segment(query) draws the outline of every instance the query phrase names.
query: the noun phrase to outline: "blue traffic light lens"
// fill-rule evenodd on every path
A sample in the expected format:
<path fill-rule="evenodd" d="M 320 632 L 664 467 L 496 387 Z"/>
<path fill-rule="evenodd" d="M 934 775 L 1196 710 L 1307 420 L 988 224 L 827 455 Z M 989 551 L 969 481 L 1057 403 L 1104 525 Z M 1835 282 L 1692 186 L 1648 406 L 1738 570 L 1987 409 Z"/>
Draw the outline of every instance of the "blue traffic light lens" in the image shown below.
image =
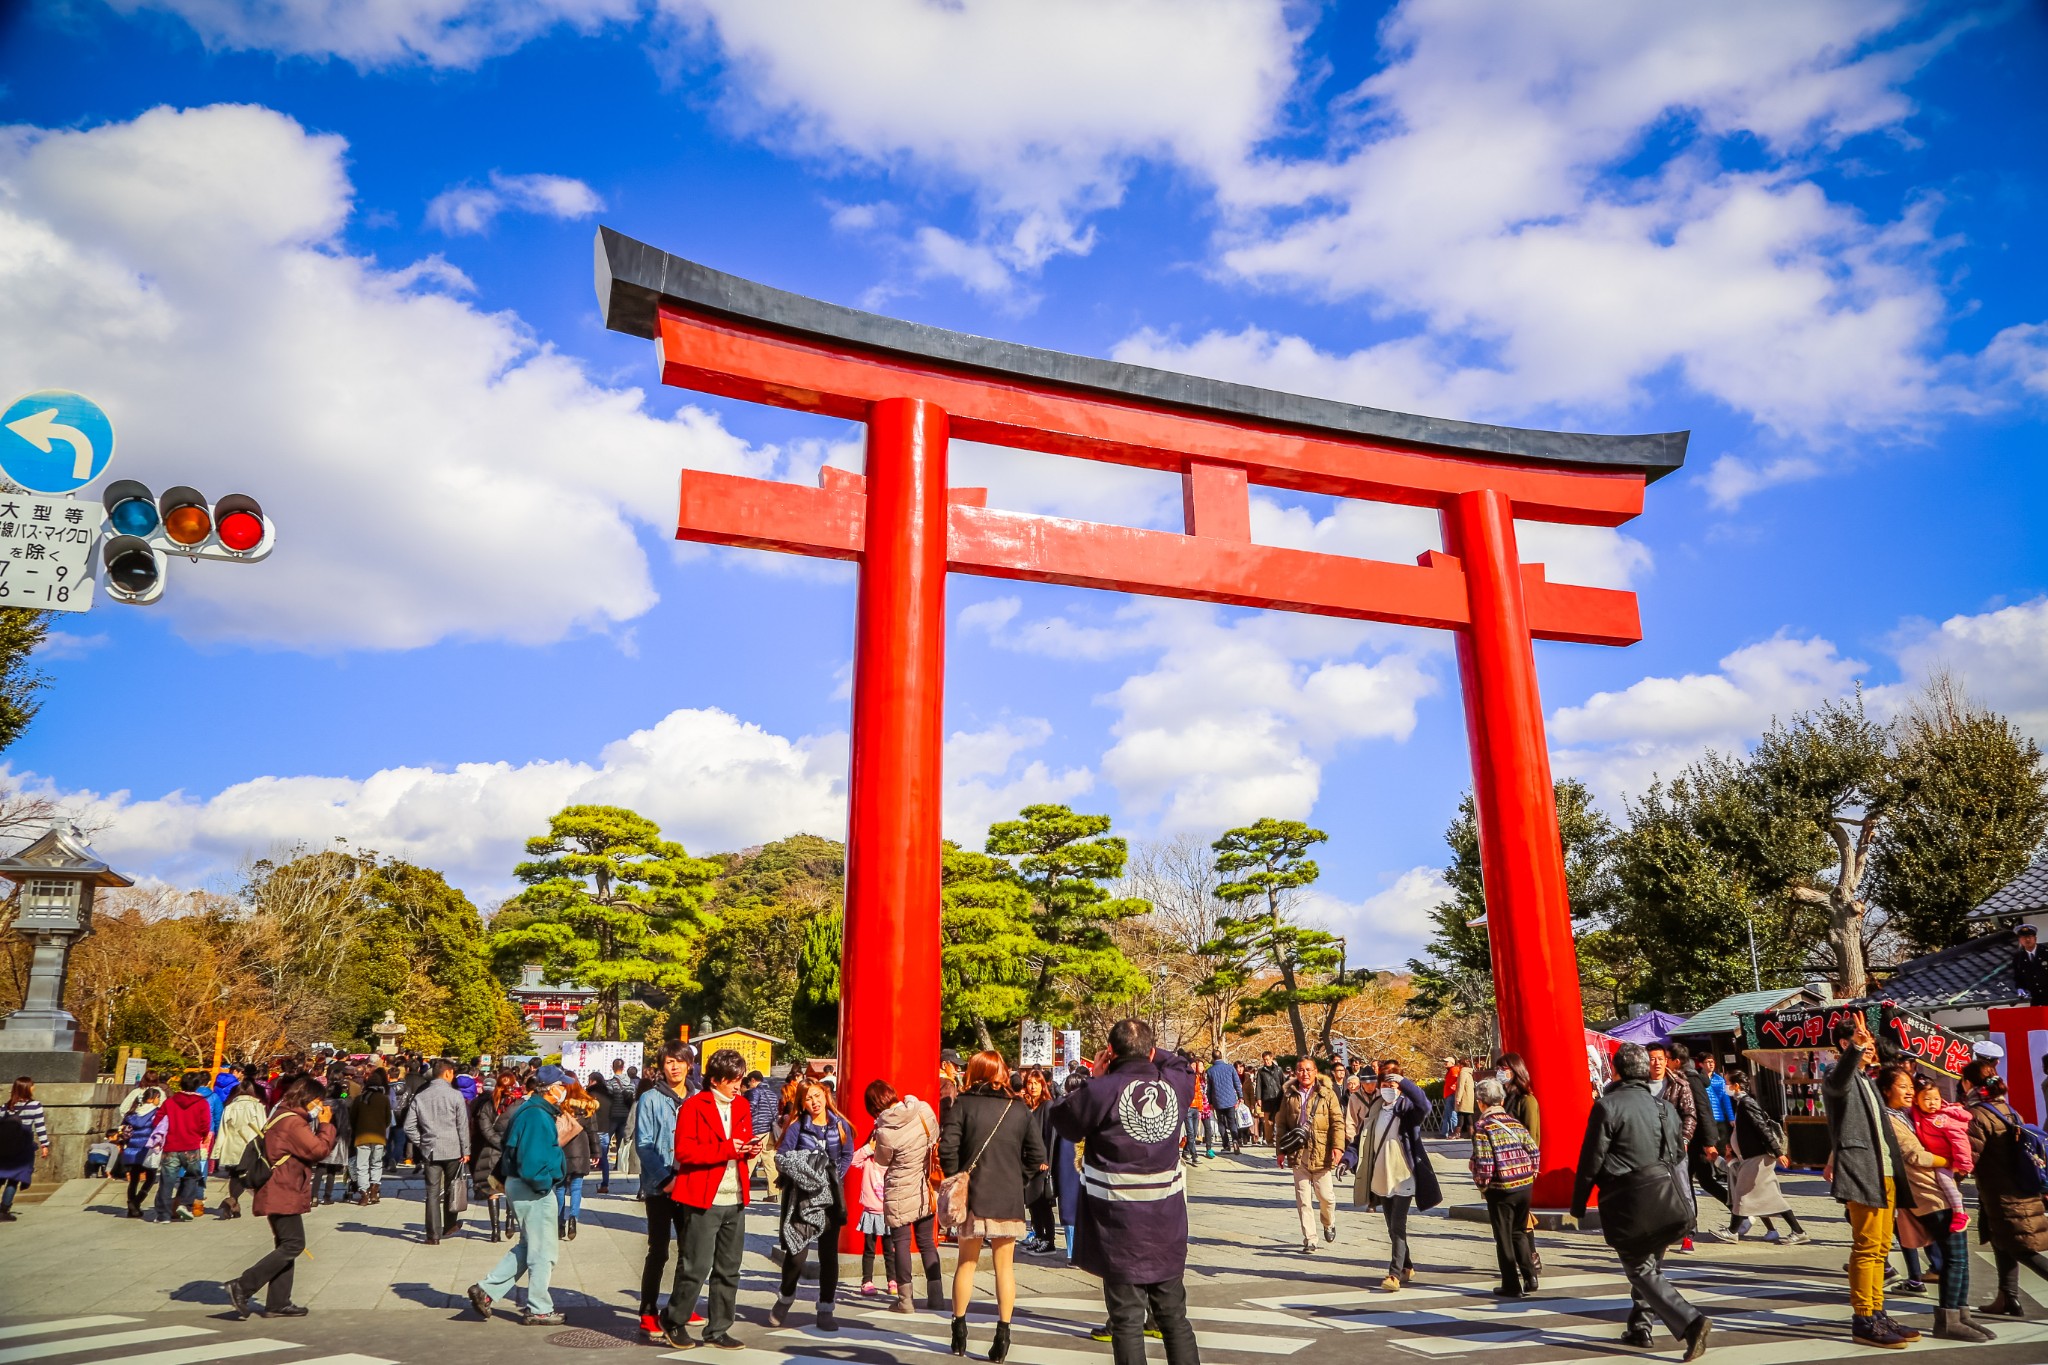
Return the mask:
<path fill-rule="evenodd" d="M 110 520 L 116 533 L 140 536 L 146 536 L 159 526 L 159 518 L 157 510 L 152 500 L 137 497 L 125 500 L 116 504 L 110 514 Z"/>

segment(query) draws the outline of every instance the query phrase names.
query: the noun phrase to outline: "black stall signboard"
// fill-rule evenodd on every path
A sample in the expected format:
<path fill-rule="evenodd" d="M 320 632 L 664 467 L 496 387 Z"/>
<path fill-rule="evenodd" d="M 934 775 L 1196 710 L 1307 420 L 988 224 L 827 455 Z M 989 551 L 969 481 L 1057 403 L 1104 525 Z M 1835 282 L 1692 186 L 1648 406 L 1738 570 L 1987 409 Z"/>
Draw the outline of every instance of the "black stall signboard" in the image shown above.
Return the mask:
<path fill-rule="evenodd" d="M 1958 1077 L 1973 1055 L 1971 1041 L 1888 1001 L 1855 1001 L 1812 1007 L 1741 1015 L 1745 1052 L 1829 1050 L 1836 1023 L 1861 1015 L 1872 1036 L 1879 1041 L 1881 1056 L 1890 1056 L 1894 1050 L 1906 1059 L 1952 1078 Z"/>

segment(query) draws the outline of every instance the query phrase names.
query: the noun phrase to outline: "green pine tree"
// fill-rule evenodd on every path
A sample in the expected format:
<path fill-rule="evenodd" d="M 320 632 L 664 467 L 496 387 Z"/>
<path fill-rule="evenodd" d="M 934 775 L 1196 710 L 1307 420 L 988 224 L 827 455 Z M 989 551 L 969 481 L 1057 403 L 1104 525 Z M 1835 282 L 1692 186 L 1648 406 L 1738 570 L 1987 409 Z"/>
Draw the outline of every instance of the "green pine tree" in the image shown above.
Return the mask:
<path fill-rule="evenodd" d="M 1145 989 L 1145 979 L 1113 939 L 1111 925 L 1148 911 L 1149 903 L 1141 899 L 1113 896 L 1103 884 L 1122 876 L 1129 852 L 1124 838 L 1109 834 L 1109 816 L 1077 814 L 1065 805 L 1039 804 L 1024 807 L 1018 820 L 997 823 L 989 829 L 985 852 L 1009 859 L 1030 898 L 1029 929 L 1034 940 L 1026 1008 L 1031 1017 L 1063 1024 L 1082 998 L 1111 1002 L 1131 998 Z"/>
<path fill-rule="evenodd" d="M 691 857 L 681 844 L 663 839 L 657 825 L 632 811 L 612 806 L 574 805 L 551 817 L 549 833 L 527 840 L 526 851 L 535 858 L 514 868 L 526 888 L 506 906 L 517 913 L 491 940 L 492 952 L 501 964 L 538 963 L 546 980 L 595 988 L 599 1036 L 618 1041 L 622 1033 L 621 997 L 632 988 L 650 987 L 673 994 L 698 988 L 690 966 L 697 937 L 716 922 L 703 908 L 720 870 L 718 863 Z"/>
<path fill-rule="evenodd" d="M 1306 852 L 1329 837 L 1301 821 L 1268 819 L 1227 831 L 1213 843 L 1220 882 L 1215 889 L 1216 897 L 1243 910 L 1218 918 L 1218 936 L 1199 951 L 1221 963 L 1196 989 L 1201 993 L 1243 989 L 1266 971 L 1277 972 L 1278 980 L 1263 990 L 1239 999 L 1234 1023 L 1240 1027 L 1254 1019 L 1283 1012 L 1289 1017 L 1297 1056 L 1311 1054 L 1303 1005 L 1325 1004 L 1333 1021 L 1335 1005 L 1359 990 L 1341 980 L 1342 954 L 1336 935 L 1300 924 L 1293 915 L 1294 894 L 1319 878 L 1319 868 Z"/>

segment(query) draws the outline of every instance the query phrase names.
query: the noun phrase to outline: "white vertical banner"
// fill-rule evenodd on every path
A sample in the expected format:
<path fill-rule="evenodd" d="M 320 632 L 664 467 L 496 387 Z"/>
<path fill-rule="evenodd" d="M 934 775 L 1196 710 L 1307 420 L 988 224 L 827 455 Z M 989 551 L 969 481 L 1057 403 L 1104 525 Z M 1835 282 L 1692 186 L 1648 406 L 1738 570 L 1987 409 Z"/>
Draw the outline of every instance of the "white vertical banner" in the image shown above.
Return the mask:
<path fill-rule="evenodd" d="M 564 1069 L 573 1072 L 580 1083 L 593 1071 L 609 1078 L 614 1060 L 624 1060 L 628 1067 L 642 1066 L 643 1044 L 635 1042 L 576 1040 L 564 1044 L 561 1055 Z"/>
<path fill-rule="evenodd" d="M 1047 1022 L 1027 1019 L 1021 1022 L 1019 1057 L 1019 1067 L 1051 1067 L 1054 1063 L 1053 1027 Z"/>

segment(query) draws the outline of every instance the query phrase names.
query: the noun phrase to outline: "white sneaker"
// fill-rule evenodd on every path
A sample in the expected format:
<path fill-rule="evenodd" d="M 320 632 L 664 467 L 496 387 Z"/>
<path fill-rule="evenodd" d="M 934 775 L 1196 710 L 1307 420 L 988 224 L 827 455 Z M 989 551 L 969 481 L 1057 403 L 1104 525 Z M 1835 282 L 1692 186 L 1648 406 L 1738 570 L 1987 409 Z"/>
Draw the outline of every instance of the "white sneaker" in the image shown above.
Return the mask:
<path fill-rule="evenodd" d="M 1783 1245 L 1801 1245 L 1808 1244 L 1811 1240 L 1810 1236 L 1802 1231 L 1785 1236 L 1781 1240 Z"/>
<path fill-rule="evenodd" d="M 1710 1230 L 1708 1235 L 1719 1241 L 1726 1243 L 1735 1243 L 1741 1240 L 1740 1235 L 1732 1230 L 1716 1228 Z"/>

